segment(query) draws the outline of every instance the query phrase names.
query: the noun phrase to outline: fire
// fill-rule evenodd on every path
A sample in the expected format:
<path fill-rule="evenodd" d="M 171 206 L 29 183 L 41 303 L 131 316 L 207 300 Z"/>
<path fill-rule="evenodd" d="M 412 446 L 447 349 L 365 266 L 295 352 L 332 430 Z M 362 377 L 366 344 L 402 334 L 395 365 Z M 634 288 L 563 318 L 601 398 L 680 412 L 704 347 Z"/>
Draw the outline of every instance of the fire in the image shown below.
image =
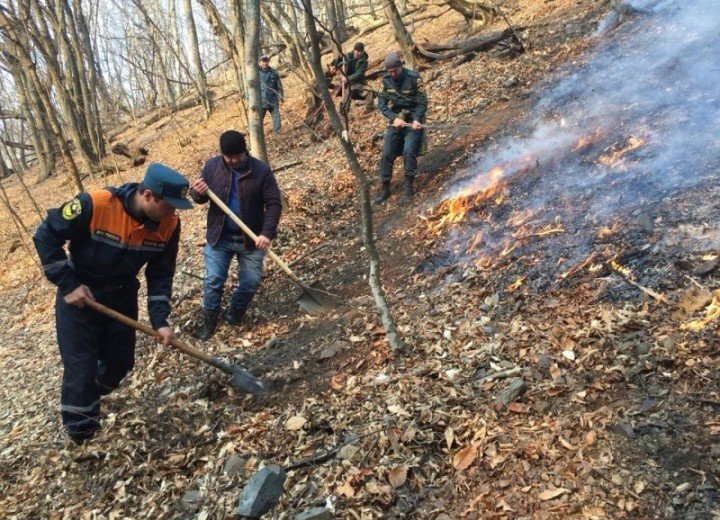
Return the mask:
<path fill-rule="evenodd" d="M 482 242 L 483 236 L 484 236 L 482 231 L 478 231 L 474 236 L 469 243 L 468 247 L 466 251 L 468 253 L 470 253 L 474 251 L 478 245 Z"/>
<path fill-rule="evenodd" d="M 447 226 L 455 224 L 464 220 L 470 210 L 482 202 L 495 196 L 498 191 L 505 185 L 500 182 L 505 170 L 499 166 L 493 168 L 485 174 L 479 176 L 471 185 L 467 187 L 458 195 L 441 203 L 437 213 L 444 214 L 439 220 L 430 226 L 435 231 L 439 231 Z M 496 202 L 498 204 L 502 202 L 501 196 Z M 485 187 L 481 186 L 485 183 Z"/>
<path fill-rule="evenodd" d="M 634 280 L 635 276 L 631 269 L 625 267 L 620 264 L 615 260 L 612 260 L 609 262 L 612 268 L 622 274 L 626 278 L 630 280 Z"/>
<path fill-rule="evenodd" d="M 688 322 L 681 325 L 681 329 L 697 332 L 704 328 L 709 324 L 720 317 L 720 291 L 717 291 L 714 295 L 712 300 L 706 309 L 704 318 Z"/>
<path fill-rule="evenodd" d="M 530 208 L 522 211 L 514 213 L 509 217 L 506 225 L 515 227 L 516 226 L 520 226 L 526 222 L 529 218 L 533 216 L 534 212 Z"/>
<path fill-rule="evenodd" d="M 700 258 L 705 261 L 709 261 L 716 260 L 718 257 L 719 256 L 715 253 L 709 253 L 704 255 Z"/>
<path fill-rule="evenodd" d="M 575 146 L 571 151 L 574 152 L 580 150 L 593 143 L 599 140 L 603 135 L 602 131 L 599 127 L 591 134 L 583 137 L 579 139 L 579 140 Z"/>
<path fill-rule="evenodd" d="M 620 165 L 624 162 L 624 157 L 627 153 L 644 145 L 647 140 L 643 137 L 637 137 L 633 136 L 628 139 L 627 144 L 623 147 L 599 158 L 598 162 L 604 165 L 612 168 Z M 609 148 L 613 148 L 617 145 L 614 145 Z"/>
<path fill-rule="evenodd" d="M 527 277 L 526 276 L 522 276 L 514 282 L 514 283 L 507 287 L 506 291 L 509 292 L 513 292 L 522 286 Z"/>

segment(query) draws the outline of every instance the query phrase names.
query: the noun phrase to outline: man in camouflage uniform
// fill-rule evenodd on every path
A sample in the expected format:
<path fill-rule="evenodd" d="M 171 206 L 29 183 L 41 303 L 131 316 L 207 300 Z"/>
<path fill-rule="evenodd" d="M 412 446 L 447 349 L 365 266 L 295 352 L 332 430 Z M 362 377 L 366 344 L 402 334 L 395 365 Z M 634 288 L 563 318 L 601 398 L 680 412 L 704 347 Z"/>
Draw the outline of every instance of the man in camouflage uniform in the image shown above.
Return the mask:
<path fill-rule="evenodd" d="M 403 67 L 399 53 L 390 53 L 383 62 L 387 73 L 382 79 L 382 89 L 378 97 L 378 107 L 383 115 L 388 119 L 388 127 L 385 138 L 380 164 L 381 190 L 372 202 L 377 205 L 389 198 L 393 164 L 398 156 L 403 155 L 405 183 L 402 198 L 403 202 L 409 202 L 413 196 L 413 181 L 417 174 L 417 158 L 420 153 L 423 134 L 423 126 L 428 104 L 422 81 L 418 73 Z"/>

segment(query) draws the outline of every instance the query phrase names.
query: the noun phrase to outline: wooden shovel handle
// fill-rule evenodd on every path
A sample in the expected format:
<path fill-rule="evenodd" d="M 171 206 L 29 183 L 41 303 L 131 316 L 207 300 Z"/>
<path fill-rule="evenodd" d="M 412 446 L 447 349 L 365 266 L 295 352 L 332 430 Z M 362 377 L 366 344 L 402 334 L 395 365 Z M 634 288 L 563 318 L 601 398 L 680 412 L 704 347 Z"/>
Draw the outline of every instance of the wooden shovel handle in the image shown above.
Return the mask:
<path fill-rule="evenodd" d="M 259 238 L 221 199 L 211 190 L 208 187 L 207 194 L 212 201 L 239 227 L 251 238 L 255 241 Z M 294 273 L 286 263 L 281 259 L 269 248 L 267 248 L 266 252 L 271 259 L 276 262 L 289 277 L 295 282 L 302 285 L 303 283 Z"/>
<path fill-rule="evenodd" d="M 154 337 L 158 337 L 157 331 L 151 327 L 137 321 L 95 301 L 86 301 L 86 304 L 93 309 L 124 324 L 148 335 Z M 176 338 L 172 338 L 170 342 L 172 346 L 189 355 L 214 366 L 215 366 L 215 359 L 210 355 L 191 346 Z"/>

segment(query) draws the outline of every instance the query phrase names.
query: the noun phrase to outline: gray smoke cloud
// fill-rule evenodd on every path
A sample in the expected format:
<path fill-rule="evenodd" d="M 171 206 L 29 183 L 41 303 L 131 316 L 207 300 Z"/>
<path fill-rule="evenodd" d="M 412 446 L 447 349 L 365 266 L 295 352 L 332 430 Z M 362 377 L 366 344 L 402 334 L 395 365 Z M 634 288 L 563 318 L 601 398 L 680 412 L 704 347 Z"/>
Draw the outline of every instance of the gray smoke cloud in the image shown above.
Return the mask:
<path fill-rule="evenodd" d="M 585 64 L 576 70 L 567 72 L 544 92 L 537 93 L 539 100 L 524 121 L 506 138 L 471 159 L 466 170 L 458 174 L 445 198 L 481 191 L 492 182 L 490 171 L 498 165 L 504 166 L 503 179 L 513 183 L 528 172 L 527 165 L 533 165 L 537 176 L 522 201 L 513 201 L 515 208 L 539 211 L 548 219 L 554 216 L 567 223 L 591 216 L 595 223 L 648 203 L 661 203 L 663 198 L 720 173 L 720 0 L 639 0 L 625 3 L 637 14 L 617 28 L 611 28 L 613 13 L 596 28 L 596 48 L 588 53 Z M 484 225 L 477 223 L 458 229 L 458 238 L 465 240 Z M 494 239 L 486 237 L 487 245 L 507 239 L 496 234 Z M 589 144 L 577 148 L 578 140 L 592 135 Z"/>

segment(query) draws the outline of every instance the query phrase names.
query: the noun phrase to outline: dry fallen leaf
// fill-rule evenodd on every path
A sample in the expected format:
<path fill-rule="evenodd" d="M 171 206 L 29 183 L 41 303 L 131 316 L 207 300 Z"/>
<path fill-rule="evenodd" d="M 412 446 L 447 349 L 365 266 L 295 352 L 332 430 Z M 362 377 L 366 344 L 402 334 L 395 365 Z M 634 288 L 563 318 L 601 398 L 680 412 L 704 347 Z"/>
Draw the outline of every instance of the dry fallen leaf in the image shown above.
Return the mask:
<path fill-rule="evenodd" d="M 474 445 L 470 445 L 464 448 L 463 448 L 456 453 L 453 458 L 453 466 L 458 470 L 463 470 L 470 466 L 474 461 L 477 456 L 477 447 Z"/>
<path fill-rule="evenodd" d="M 445 438 L 448 449 L 451 449 L 454 439 L 454 431 L 452 427 L 447 427 L 445 431 Z"/>
<path fill-rule="evenodd" d="M 408 468 L 403 465 L 394 468 L 389 471 L 388 476 L 388 480 L 391 485 L 395 488 L 402 486 L 405 482 L 407 478 Z"/>
<path fill-rule="evenodd" d="M 588 446 L 591 446 L 595 444 L 597 437 L 596 433 L 593 429 L 586 434 L 585 440 Z"/>
<path fill-rule="evenodd" d="M 552 490 L 547 490 L 543 492 L 539 495 L 540 500 L 547 501 L 558 497 L 563 494 L 564 494 L 570 491 L 563 488 L 557 488 Z"/>
<path fill-rule="evenodd" d="M 342 486 L 335 487 L 334 494 L 340 496 L 344 496 L 348 498 L 352 498 L 355 496 L 355 492 L 354 488 L 350 484 L 349 479 L 346 479 Z"/>
<path fill-rule="evenodd" d="M 285 424 L 285 428 L 290 431 L 295 431 L 299 430 L 304 426 L 307 421 L 304 417 L 300 416 L 293 416 L 287 420 Z"/>

